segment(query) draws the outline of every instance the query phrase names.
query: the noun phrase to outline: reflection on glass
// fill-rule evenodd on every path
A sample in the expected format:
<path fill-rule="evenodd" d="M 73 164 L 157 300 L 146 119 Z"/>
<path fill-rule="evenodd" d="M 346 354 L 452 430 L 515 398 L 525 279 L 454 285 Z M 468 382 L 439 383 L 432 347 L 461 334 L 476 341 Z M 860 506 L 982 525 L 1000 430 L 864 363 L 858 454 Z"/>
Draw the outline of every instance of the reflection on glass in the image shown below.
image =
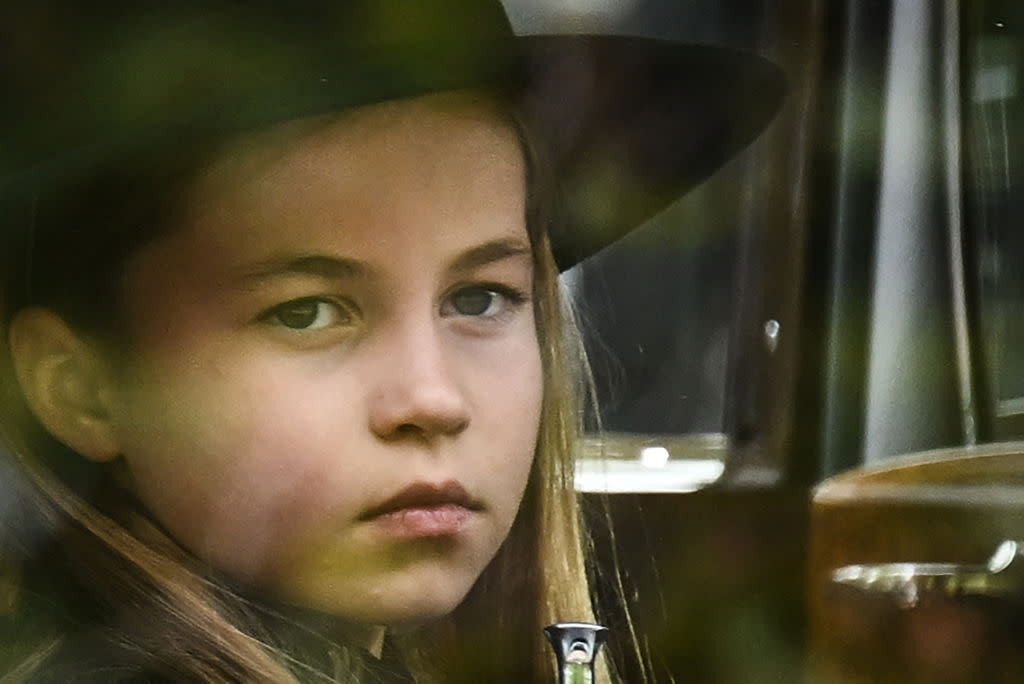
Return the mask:
<path fill-rule="evenodd" d="M 599 438 L 593 436 L 585 440 L 581 457 L 577 460 L 575 478 L 576 489 L 585 492 L 620 493 L 631 492 L 692 492 L 719 481 L 725 470 L 729 441 L 723 434 L 710 434 L 681 436 L 649 435 L 630 433 L 605 433 Z"/>
<path fill-rule="evenodd" d="M 1021 90 L 1024 80 L 1024 7 L 1012 2 L 988 2 L 980 12 L 967 39 L 966 51 L 968 67 L 965 112 L 968 167 L 965 189 L 973 232 L 979 302 L 979 325 L 994 411 L 997 419 L 1024 413 L 1024 284 L 1024 232 L 1019 228 L 1024 214 L 1024 103 Z"/>

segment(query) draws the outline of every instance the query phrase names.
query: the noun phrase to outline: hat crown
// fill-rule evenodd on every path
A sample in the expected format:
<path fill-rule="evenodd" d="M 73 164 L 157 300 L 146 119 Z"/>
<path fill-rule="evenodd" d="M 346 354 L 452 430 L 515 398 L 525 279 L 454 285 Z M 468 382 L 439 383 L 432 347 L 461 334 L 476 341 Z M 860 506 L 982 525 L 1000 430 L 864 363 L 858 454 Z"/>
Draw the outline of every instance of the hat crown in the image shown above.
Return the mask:
<path fill-rule="evenodd" d="M 102 0 L 84 5 L 63 0 L 52 1 L 0 10 L 0 39 L 8 53 L 0 68 L 0 81 L 16 108 L 5 108 L 4 171 L 20 171 L 53 157 L 66 157 L 75 149 L 123 142 L 131 136 L 183 128 L 242 128 L 419 93 L 472 86 L 504 77 L 514 61 L 514 36 L 500 2 L 483 0 L 214 0 L 170 2 Z"/>

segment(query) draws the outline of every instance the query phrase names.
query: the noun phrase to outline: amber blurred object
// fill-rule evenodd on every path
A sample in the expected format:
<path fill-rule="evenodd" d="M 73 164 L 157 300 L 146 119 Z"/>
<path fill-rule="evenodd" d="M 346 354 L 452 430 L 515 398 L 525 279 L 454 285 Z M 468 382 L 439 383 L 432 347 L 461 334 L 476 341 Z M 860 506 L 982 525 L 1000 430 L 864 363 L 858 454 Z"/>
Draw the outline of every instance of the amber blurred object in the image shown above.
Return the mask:
<path fill-rule="evenodd" d="M 878 466 L 854 470 L 825 481 L 815 491 L 812 507 L 809 581 L 810 682 L 1024 682 L 1024 587 L 1004 580 L 969 586 L 950 582 L 865 583 L 837 581 L 836 571 L 851 565 L 874 566 L 897 563 L 962 565 L 968 571 L 984 570 L 1003 541 L 1024 539 L 1024 442 L 923 453 L 894 459 Z M 899 590 L 912 584 L 918 588 L 913 593 Z M 916 565 L 919 575 L 929 566 Z"/>

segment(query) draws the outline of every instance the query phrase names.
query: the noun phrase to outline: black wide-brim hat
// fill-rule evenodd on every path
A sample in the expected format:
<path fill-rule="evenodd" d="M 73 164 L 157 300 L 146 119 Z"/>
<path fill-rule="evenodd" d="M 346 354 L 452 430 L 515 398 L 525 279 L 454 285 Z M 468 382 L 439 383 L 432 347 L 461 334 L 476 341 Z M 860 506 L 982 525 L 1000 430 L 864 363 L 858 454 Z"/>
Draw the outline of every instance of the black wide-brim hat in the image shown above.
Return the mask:
<path fill-rule="evenodd" d="M 502 87 L 519 97 L 564 193 L 561 221 L 550 232 L 557 265 L 564 270 L 627 233 L 706 178 L 756 137 L 779 108 L 785 88 L 780 69 L 758 56 L 715 46 L 691 45 L 634 37 L 573 35 L 515 36 L 499 0 L 26 0 L 0 9 L 1 71 L 6 100 L 0 112 L 0 197 L 11 198 L 89 174 L 123 154 L 257 127 L 376 102 L 462 88 Z"/>

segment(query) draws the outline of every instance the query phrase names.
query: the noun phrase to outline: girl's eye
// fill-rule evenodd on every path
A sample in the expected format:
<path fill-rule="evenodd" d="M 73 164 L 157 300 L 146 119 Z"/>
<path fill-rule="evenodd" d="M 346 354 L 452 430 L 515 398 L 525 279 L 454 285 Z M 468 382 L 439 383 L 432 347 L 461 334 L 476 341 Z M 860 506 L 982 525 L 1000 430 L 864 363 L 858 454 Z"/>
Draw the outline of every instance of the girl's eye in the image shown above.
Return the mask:
<path fill-rule="evenodd" d="M 263 321 L 295 330 L 318 330 L 330 327 L 349 325 L 353 322 L 354 317 L 352 313 L 338 302 L 323 298 L 311 297 L 289 301 L 274 307 L 260 317 Z"/>
<path fill-rule="evenodd" d="M 449 315 L 488 318 L 496 317 L 512 309 L 516 308 L 527 300 L 525 293 L 503 286 L 488 285 L 466 287 L 456 291 L 450 296 L 443 309 L 442 313 Z"/>

